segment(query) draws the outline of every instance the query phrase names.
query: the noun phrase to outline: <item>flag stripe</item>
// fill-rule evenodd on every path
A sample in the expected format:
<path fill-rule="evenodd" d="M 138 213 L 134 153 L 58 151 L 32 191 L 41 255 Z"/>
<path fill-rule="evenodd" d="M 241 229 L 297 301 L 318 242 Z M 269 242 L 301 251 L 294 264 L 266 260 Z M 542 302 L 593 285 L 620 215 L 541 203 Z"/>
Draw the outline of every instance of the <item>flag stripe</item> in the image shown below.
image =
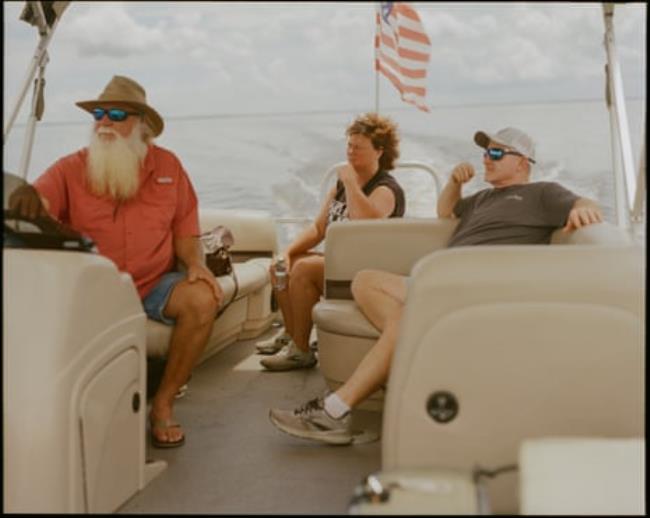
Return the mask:
<path fill-rule="evenodd" d="M 429 54 L 414 51 L 410 49 L 400 47 L 397 49 L 399 57 L 405 58 L 416 61 L 420 61 L 428 64 L 429 58 Z"/>
<path fill-rule="evenodd" d="M 426 34 L 419 32 L 414 31 L 406 27 L 401 26 L 398 33 L 400 37 L 410 39 L 426 45 L 430 45 L 430 41 Z"/>
<path fill-rule="evenodd" d="M 402 86 L 398 79 L 395 76 L 380 68 L 379 71 L 389 79 L 397 89 L 400 93 L 400 96 L 403 101 L 414 105 L 423 111 L 429 112 L 430 110 L 423 101 L 423 95 L 416 94 L 412 92 L 403 92 L 401 89 Z"/>
<path fill-rule="evenodd" d="M 387 78 L 391 80 L 398 90 L 402 93 L 411 93 L 415 94 L 419 96 L 425 96 L 426 92 L 426 87 L 419 87 L 415 86 L 411 83 L 407 84 L 402 83 L 402 82 L 398 76 L 389 70 L 380 62 L 380 70 Z"/>
<path fill-rule="evenodd" d="M 423 53 L 430 53 L 431 47 L 430 45 L 420 43 L 418 41 L 398 36 L 396 40 L 395 36 L 391 33 L 385 32 L 382 31 L 380 37 L 382 41 L 389 45 L 394 47 L 397 46 L 407 48 Z"/>
<path fill-rule="evenodd" d="M 392 35 L 387 34 L 383 32 L 381 34 L 381 43 L 382 43 L 387 46 L 394 49 L 396 48 L 396 45 Z"/>
<path fill-rule="evenodd" d="M 396 2 L 394 5 L 394 11 L 416 22 L 416 23 L 420 23 L 420 18 L 416 11 L 409 5 L 405 3 L 401 2 Z"/>
<path fill-rule="evenodd" d="M 426 70 L 421 68 L 408 68 L 399 63 L 394 59 L 390 56 L 380 50 L 379 52 L 383 62 L 388 65 L 393 69 L 397 70 L 403 75 L 410 78 L 417 79 L 426 77 Z"/>

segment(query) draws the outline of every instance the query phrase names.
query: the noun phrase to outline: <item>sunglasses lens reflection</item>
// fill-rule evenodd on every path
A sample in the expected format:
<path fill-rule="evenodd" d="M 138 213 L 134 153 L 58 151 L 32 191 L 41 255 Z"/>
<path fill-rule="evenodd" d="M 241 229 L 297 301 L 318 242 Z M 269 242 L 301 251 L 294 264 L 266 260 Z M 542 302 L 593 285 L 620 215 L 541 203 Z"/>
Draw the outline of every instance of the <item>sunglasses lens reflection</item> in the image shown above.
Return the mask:
<path fill-rule="evenodd" d="M 125 120 L 128 116 L 128 114 L 126 111 L 119 109 L 112 109 L 108 111 L 108 113 L 109 119 L 113 121 L 121 121 Z"/>
<path fill-rule="evenodd" d="M 492 160 L 500 160 L 504 155 L 504 150 L 497 148 L 488 148 L 486 151 L 487 156 Z"/>
<path fill-rule="evenodd" d="M 125 110 L 119 109 L 112 109 L 106 110 L 102 108 L 96 108 L 92 110 L 93 117 L 96 121 L 100 121 L 107 114 L 109 119 L 115 122 L 119 122 L 123 121 L 127 118 L 129 114 Z"/>

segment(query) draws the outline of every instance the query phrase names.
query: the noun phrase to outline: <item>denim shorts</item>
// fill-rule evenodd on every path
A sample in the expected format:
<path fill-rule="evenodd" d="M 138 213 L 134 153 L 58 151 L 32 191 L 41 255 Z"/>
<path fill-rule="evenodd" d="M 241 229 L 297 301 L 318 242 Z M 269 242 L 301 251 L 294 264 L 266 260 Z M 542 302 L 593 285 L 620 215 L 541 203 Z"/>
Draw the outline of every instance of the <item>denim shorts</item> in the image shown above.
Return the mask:
<path fill-rule="evenodd" d="M 148 318 L 161 322 L 168 325 L 174 325 L 176 320 L 164 316 L 163 312 L 172 291 L 175 285 L 186 278 L 186 273 L 173 271 L 164 274 L 159 281 L 149 293 L 142 301 L 145 312 Z"/>

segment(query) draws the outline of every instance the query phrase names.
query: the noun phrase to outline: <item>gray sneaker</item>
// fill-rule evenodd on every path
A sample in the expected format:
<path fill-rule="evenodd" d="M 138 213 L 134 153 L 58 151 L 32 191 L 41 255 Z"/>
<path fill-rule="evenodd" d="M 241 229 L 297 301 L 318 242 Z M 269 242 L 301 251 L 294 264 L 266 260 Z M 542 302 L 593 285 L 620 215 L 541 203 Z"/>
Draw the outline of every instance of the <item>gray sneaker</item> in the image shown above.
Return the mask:
<path fill-rule="evenodd" d="M 351 428 L 351 417 L 349 413 L 339 419 L 335 419 L 325 412 L 323 399 L 319 397 L 308 402 L 302 406 L 292 411 L 288 410 L 271 409 L 269 413 L 270 420 L 278 429 L 292 436 L 337 445 L 347 445 L 352 443 L 354 438 Z"/>
<path fill-rule="evenodd" d="M 290 335 L 285 332 L 282 333 L 274 338 L 256 343 L 256 349 L 259 354 L 275 354 L 281 350 L 283 346 L 288 345 L 291 339 Z"/>
<path fill-rule="evenodd" d="M 313 351 L 309 350 L 304 352 L 298 348 L 292 340 L 287 344 L 277 354 L 263 359 L 260 362 L 266 369 L 274 371 L 284 371 L 297 369 L 310 368 L 316 365 L 317 359 Z"/>

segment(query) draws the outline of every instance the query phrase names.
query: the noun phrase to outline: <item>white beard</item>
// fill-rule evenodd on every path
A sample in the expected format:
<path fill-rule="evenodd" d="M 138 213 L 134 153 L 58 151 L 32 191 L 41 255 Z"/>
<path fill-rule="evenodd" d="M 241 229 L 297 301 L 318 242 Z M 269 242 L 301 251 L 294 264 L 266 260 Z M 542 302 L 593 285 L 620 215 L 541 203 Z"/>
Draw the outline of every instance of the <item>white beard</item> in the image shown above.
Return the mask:
<path fill-rule="evenodd" d="M 142 133 L 139 121 L 133 128 L 129 136 L 123 137 L 110 128 L 100 128 L 96 133 L 93 129 L 88 150 L 87 170 L 91 189 L 93 193 L 99 196 L 109 195 L 120 202 L 130 199 L 136 194 L 139 184 L 139 173 L 141 165 L 147 152 L 147 145 L 142 139 Z M 98 137 L 103 133 L 109 133 L 115 135 L 114 139 L 107 141 Z"/>

